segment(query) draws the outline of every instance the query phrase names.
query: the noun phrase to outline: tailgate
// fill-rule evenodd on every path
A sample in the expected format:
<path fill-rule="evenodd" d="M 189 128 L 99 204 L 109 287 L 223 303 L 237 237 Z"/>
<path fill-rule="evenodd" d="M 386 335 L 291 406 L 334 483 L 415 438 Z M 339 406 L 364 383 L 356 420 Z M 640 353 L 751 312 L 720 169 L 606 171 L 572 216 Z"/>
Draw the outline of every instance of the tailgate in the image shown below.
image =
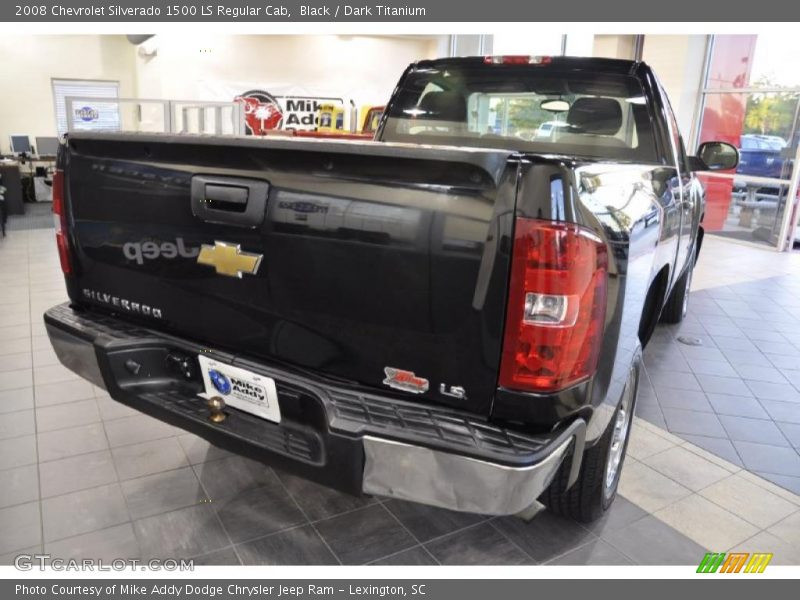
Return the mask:
<path fill-rule="evenodd" d="M 513 223 L 516 165 L 507 152 L 437 148 L 361 142 L 89 133 L 71 135 L 64 161 L 76 276 L 72 301 L 99 307 L 228 352 L 273 362 L 412 399 L 422 398 L 488 414 L 497 378 L 508 271 L 508 242 Z"/>

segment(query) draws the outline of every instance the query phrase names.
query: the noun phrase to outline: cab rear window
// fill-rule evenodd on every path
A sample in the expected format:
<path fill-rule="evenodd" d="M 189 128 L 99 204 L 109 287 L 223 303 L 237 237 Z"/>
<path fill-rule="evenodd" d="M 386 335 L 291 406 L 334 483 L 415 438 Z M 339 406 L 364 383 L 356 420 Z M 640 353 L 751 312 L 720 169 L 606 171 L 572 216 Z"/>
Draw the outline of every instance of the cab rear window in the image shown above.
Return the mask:
<path fill-rule="evenodd" d="M 381 140 L 439 145 L 456 145 L 627 160 L 639 162 L 657 162 L 657 154 L 649 109 L 640 82 L 633 76 L 610 73 L 590 73 L 583 71 L 559 71 L 533 66 L 466 65 L 418 68 L 405 77 L 388 110 Z"/>

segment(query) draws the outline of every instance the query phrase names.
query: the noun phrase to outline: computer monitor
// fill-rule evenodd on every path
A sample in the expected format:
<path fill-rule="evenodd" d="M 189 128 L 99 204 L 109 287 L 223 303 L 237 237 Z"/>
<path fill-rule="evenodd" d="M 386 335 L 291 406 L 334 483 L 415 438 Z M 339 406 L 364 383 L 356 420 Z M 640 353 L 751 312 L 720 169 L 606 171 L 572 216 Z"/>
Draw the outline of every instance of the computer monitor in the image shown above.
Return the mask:
<path fill-rule="evenodd" d="M 43 157 L 48 156 L 56 156 L 59 145 L 59 141 L 58 137 L 42 136 L 37 136 L 35 146 L 38 156 Z"/>
<path fill-rule="evenodd" d="M 10 145 L 12 154 L 31 154 L 30 136 L 24 134 L 10 134 Z"/>

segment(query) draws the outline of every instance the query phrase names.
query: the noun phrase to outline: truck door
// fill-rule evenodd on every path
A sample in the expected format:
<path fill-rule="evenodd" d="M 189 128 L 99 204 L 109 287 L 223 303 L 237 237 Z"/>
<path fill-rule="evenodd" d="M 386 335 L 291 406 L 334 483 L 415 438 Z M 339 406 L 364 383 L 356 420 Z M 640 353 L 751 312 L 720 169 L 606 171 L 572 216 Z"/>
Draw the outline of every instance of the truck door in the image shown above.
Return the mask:
<path fill-rule="evenodd" d="M 687 158 L 682 137 L 678 134 L 678 171 L 681 190 L 681 220 L 678 256 L 676 273 L 682 272 L 688 261 L 692 260 L 694 250 L 693 246 L 696 210 L 699 199 L 697 193 L 698 189 L 694 182 L 694 178 L 687 165 Z"/>
<path fill-rule="evenodd" d="M 693 236 L 695 205 L 698 200 L 696 196 L 696 188 L 693 184 L 693 177 L 687 166 L 687 158 L 677 122 L 664 89 L 660 88 L 662 98 L 667 116 L 672 153 L 671 163 L 676 167 L 677 177 L 673 180 L 672 189 L 674 200 L 679 209 L 680 222 L 678 231 L 679 235 L 677 254 L 673 270 L 673 282 L 682 273 L 693 250 Z"/>

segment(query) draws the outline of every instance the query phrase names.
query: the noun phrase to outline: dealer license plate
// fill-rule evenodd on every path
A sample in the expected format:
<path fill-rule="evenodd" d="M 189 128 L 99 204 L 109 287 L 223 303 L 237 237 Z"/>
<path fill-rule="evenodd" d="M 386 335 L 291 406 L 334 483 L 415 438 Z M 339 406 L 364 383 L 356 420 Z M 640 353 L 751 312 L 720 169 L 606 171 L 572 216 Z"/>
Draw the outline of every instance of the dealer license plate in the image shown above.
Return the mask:
<path fill-rule="evenodd" d="M 205 392 L 199 395 L 206 399 L 216 396 L 221 397 L 228 405 L 276 423 L 281 421 L 280 411 L 275 383 L 273 379 L 244 369 L 219 362 L 201 354 L 198 358 L 201 367 Z"/>

